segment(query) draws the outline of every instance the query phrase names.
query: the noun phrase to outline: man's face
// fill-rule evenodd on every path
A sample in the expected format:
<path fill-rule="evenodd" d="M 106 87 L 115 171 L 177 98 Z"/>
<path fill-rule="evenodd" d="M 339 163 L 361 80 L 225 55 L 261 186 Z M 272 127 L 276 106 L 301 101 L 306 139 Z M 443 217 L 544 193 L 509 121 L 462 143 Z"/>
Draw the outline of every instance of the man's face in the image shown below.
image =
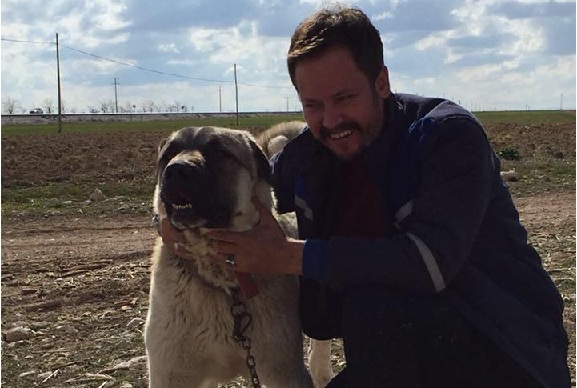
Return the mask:
<path fill-rule="evenodd" d="M 328 148 L 340 159 L 345 161 L 350 160 L 357 155 L 378 136 L 384 124 L 383 101 L 390 93 L 387 69 L 383 68 L 374 84 L 368 80 L 367 76 L 358 68 L 348 50 L 341 47 L 333 47 L 316 56 L 300 60 L 295 66 L 295 82 L 303 108 L 304 116 L 315 138 Z"/>

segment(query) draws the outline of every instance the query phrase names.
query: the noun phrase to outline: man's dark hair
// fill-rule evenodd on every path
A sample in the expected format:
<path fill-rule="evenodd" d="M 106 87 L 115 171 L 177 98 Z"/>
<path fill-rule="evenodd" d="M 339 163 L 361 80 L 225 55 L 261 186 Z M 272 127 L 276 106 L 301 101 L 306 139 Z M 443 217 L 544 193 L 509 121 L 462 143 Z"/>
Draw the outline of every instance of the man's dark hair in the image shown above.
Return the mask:
<path fill-rule="evenodd" d="M 295 75 L 296 65 L 300 59 L 316 56 L 331 47 L 340 46 L 350 51 L 356 64 L 371 82 L 375 80 L 384 65 L 383 56 L 383 47 L 379 32 L 374 26 L 366 14 L 355 8 L 345 8 L 341 6 L 321 9 L 300 23 L 293 34 L 287 58 L 287 64 L 292 83 L 296 88 Z"/>

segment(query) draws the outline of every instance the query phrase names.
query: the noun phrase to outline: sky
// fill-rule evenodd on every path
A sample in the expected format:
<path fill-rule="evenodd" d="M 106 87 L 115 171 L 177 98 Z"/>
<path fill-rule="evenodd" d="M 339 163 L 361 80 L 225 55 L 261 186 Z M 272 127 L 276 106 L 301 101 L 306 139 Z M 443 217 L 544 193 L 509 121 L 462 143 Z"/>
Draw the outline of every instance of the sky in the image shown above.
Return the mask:
<path fill-rule="evenodd" d="M 1 101 L 16 103 L 16 114 L 36 107 L 57 109 L 58 85 L 56 33 L 59 41 L 61 92 L 64 111 L 70 113 L 110 110 L 129 111 L 180 109 L 189 112 L 232 112 L 236 111 L 235 74 L 238 82 L 238 110 L 242 112 L 301 110 L 300 102 L 288 76 L 285 59 L 292 33 L 302 20 L 328 2 L 312 0 L 53 0 L 49 2 L 37 0 L 1 0 Z M 576 1 L 522 0 L 360 0 L 340 3 L 360 8 L 369 16 L 379 31 L 384 45 L 384 58 L 393 91 L 448 98 L 472 110 L 576 109 Z"/>

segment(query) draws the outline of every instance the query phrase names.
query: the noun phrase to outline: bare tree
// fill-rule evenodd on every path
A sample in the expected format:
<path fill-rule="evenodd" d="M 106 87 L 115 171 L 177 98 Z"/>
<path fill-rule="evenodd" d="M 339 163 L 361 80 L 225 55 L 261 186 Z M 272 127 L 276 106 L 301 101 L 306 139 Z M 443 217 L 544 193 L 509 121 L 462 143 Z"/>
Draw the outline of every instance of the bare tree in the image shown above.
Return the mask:
<path fill-rule="evenodd" d="M 123 106 L 119 107 L 120 112 L 123 113 L 133 113 L 133 105 L 130 101 L 126 101 Z"/>
<path fill-rule="evenodd" d="M 45 113 L 49 114 L 53 113 L 54 108 L 54 104 L 52 99 L 48 98 L 44 100 L 43 105 L 45 112 Z"/>
<path fill-rule="evenodd" d="M 170 107 L 170 112 L 178 113 L 180 111 L 182 104 L 177 100 L 176 99 Z"/>
<path fill-rule="evenodd" d="M 142 102 L 142 106 L 143 112 L 147 112 L 152 113 L 154 112 L 156 106 L 154 102 L 150 100 L 149 100 Z"/>
<path fill-rule="evenodd" d="M 114 112 L 115 105 L 114 101 L 110 100 L 99 101 L 100 107 L 101 112 L 107 114 L 105 113 L 110 113 Z"/>
<path fill-rule="evenodd" d="M 2 98 L 2 112 L 10 114 L 14 114 L 17 109 L 22 109 L 20 101 L 16 99 L 9 97 L 4 97 L 6 98 Z"/>

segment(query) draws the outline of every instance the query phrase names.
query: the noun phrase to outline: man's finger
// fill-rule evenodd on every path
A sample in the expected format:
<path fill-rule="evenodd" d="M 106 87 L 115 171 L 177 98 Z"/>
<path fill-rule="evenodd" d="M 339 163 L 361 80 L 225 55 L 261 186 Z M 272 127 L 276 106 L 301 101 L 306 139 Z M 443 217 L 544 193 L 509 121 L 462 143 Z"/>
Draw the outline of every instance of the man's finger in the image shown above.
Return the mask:
<path fill-rule="evenodd" d="M 214 229 L 207 232 L 206 236 L 212 240 L 215 240 L 221 242 L 230 243 L 236 241 L 236 238 L 239 233 L 240 232 L 233 232 L 225 230 L 219 229 Z"/>

